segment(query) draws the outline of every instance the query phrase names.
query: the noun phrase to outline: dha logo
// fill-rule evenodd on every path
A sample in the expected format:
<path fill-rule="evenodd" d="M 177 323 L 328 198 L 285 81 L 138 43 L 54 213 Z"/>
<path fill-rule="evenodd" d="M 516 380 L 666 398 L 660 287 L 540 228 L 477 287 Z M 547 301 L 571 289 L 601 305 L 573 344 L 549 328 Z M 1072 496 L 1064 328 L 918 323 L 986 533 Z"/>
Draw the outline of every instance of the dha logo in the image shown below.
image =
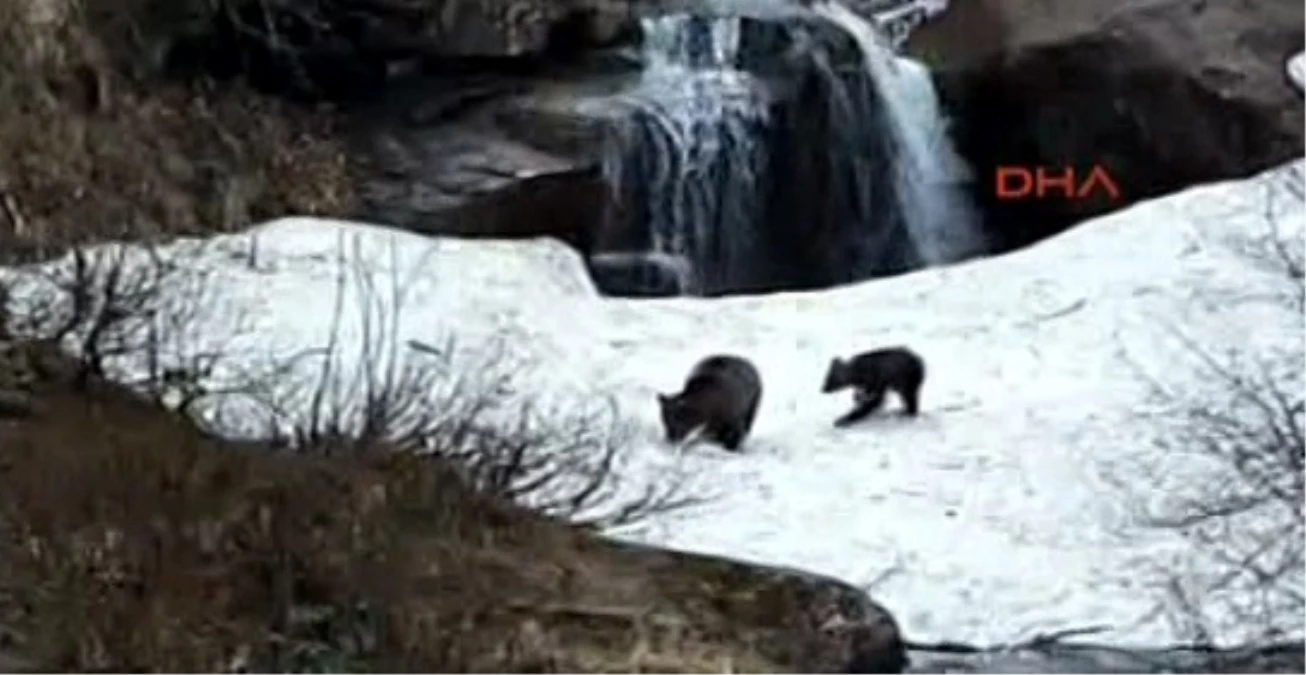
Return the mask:
<path fill-rule="evenodd" d="M 995 194 L 999 200 L 1061 198 L 1068 201 L 1082 201 L 1102 192 L 1112 201 L 1119 201 L 1121 195 L 1119 187 L 1106 169 L 1099 165 L 1093 165 L 1080 183 L 1073 167 L 1050 167 L 998 166 L 995 175 Z"/>

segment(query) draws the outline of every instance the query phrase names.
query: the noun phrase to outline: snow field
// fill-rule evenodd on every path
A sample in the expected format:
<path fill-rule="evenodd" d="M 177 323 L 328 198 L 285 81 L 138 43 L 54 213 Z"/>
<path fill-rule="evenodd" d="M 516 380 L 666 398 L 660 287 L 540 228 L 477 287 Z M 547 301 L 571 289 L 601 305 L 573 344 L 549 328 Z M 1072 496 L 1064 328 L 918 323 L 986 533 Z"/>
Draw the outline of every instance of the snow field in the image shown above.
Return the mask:
<path fill-rule="evenodd" d="M 230 357 L 229 376 L 328 344 L 334 331 L 343 358 L 360 353 L 369 337 L 352 318 L 366 313 L 359 280 L 372 281 L 371 302 L 399 308 L 392 336 L 435 344 L 454 338 L 460 366 L 518 372 L 514 396 L 572 407 L 608 396 L 633 431 L 620 472 L 631 489 L 675 475 L 689 478 L 688 489 L 714 498 L 702 507 L 662 516 L 612 536 L 828 573 L 865 585 L 897 615 L 911 639 L 1001 643 L 1056 629 L 1105 625 L 1104 639 L 1120 644 L 1154 644 L 1186 639 L 1162 612 L 1157 573 L 1183 568 L 1198 576 L 1214 574 L 1177 534 L 1138 523 L 1137 503 L 1163 499 L 1169 488 L 1211 479 L 1209 464 L 1156 448 L 1173 409 L 1156 395 L 1148 377 L 1222 406 L 1224 391 L 1203 375 L 1179 339 L 1184 335 L 1215 355 L 1234 350 L 1300 376 L 1303 357 L 1301 317 L 1284 295 L 1291 285 L 1273 265 L 1245 250 L 1265 250 L 1267 176 L 1194 188 L 1109 215 L 1017 253 L 822 291 L 721 299 L 609 300 L 597 295 L 578 257 L 559 243 L 438 240 L 357 223 L 290 217 L 205 243 L 183 240 L 164 252 L 186 260 L 186 282 L 169 301 L 184 304 L 201 280 L 208 293 L 189 331 L 188 349 L 222 348 Z M 653 393 L 676 390 L 694 360 L 723 350 L 752 358 L 763 374 L 765 390 L 756 428 L 738 456 L 702 444 L 679 452 L 662 442 Z M 847 430 L 829 424 L 850 405 L 849 396 L 821 396 L 818 387 L 831 356 L 902 343 L 924 355 L 929 369 L 920 419 L 900 419 L 892 410 Z M 1277 199 L 1272 219 L 1299 243 L 1303 215 L 1300 201 Z M 235 400 L 213 414 L 234 433 L 253 433 L 260 424 Z M 20 270 L 6 270 L 19 298 L 42 302 L 43 281 Z M 1217 635 L 1236 642 L 1248 627 L 1216 610 Z M 310 357 L 279 385 L 292 390 L 318 373 Z M 1288 633 L 1302 633 L 1301 616 L 1277 617 Z M 124 377 L 140 365 L 129 361 L 118 364 Z M 1303 170 L 1301 160 L 1275 174 Z M 386 295 L 402 288 L 402 303 Z"/>

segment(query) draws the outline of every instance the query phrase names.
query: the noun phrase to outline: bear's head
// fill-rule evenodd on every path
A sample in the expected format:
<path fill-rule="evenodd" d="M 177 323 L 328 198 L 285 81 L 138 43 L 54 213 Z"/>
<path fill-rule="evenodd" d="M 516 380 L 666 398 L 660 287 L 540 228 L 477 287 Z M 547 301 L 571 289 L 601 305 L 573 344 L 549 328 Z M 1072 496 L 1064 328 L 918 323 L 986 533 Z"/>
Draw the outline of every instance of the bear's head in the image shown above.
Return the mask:
<path fill-rule="evenodd" d="M 671 395 L 659 393 L 657 396 L 660 409 L 660 416 L 669 442 L 677 443 L 683 440 L 697 428 L 703 425 L 706 420 L 702 410 L 682 394 L 676 395 Z"/>
<path fill-rule="evenodd" d="M 822 393 L 831 393 L 840 390 L 849 385 L 849 368 L 847 363 L 839 358 L 833 358 L 827 370 L 822 388 Z"/>

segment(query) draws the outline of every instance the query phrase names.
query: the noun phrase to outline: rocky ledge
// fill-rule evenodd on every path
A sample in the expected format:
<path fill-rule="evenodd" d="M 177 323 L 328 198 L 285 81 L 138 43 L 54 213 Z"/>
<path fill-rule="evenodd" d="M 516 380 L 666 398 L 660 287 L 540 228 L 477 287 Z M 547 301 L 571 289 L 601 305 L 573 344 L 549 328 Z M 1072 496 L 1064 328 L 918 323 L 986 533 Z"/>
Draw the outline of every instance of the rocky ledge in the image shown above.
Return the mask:
<path fill-rule="evenodd" d="M 993 231 L 1011 246 L 1026 244 L 1105 211 L 1201 182 L 1247 176 L 1301 155 L 1303 144 L 1303 102 L 1285 74 L 1285 62 L 1303 47 L 1303 4 L 1295 0 L 1266 0 L 1262 2 L 1214 2 L 1204 0 L 954 0 L 946 13 L 911 36 L 910 51 L 934 66 L 944 104 L 956 121 L 955 135 L 960 150 L 976 167 L 980 181 L 977 195 L 985 205 Z M 997 166 L 1077 170 L 1080 182 L 1095 165 L 1104 167 L 1120 190 L 1119 200 L 1098 189 L 1084 199 L 998 199 L 994 192 Z"/>
<path fill-rule="evenodd" d="M 649 249 L 648 233 L 633 224 L 632 216 L 655 197 L 637 185 L 646 177 L 631 177 L 634 194 L 619 194 L 604 173 L 618 137 L 631 134 L 635 117 L 647 111 L 621 104 L 622 94 L 639 85 L 645 57 L 635 45 L 624 45 L 557 62 L 545 73 L 452 73 L 429 69 L 392 80 L 383 94 L 356 116 L 355 146 L 363 211 L 355 216 L 431 234 L 498 237 L 557 237 L 580 249 L 591 262 L 601 287 L 610 292 L 668 294 L 683 290 L 676 269 L 679 262 L 631 255 Z M 810 207 L 813 200 L 827 205 L 846 198 L 841 166 L 829 157 L 832 129 L 823 106 L 834 96 L 831 86 L 856 86 L 865 73 L 854 38 L 812 16 L 766 4 L 695 10 L 699 17 L 725 13 L 738 18 L 739 68 L 755 75 L 765 92 L 766 142 L 789 161 L 769 179 L 783 190 L 765 190 L 766 215 L 758 230 L 772 245 L 756 253 L 758 266 L 769 268 L 796 286 L 824 285 L 842 280 L 825 276 L 840 268 L 847 249 L 839 245 L 855 224 L 834 206 L 818 218 Z M 644 6 L 643 16 L 685 11 L 685 2 Z M 759 280 L 753 290 L 765 290 L 766 280 Z M 793 222 L 803 222 L 797 237 Z"/>
<path fill-rule="evenodd" d="M 976 170 L 975 194 L 1000 250 L 1025 245 L 1104 212 L 1197 183 L 1249 175 L 1301 153 L 1304 106 L 1285 73 L 1284 61 L 1303 46 L 1302 5 L 1291 0 L 1232 6 L 1200 0 L 1070 0 L 1053 4 L 1031 1 L 955 0 L 949 10 L 915 32 L 908 49 L 932 67 L 960 150 Z M 390 105 L 391 117 L 374 126 L 363 154 L 375 170 L 363 176 L 367 217 L 424 231 L 489 236 L 558 236 L 588 253 L 639 249 L 643 245 L 601 174 L 602 148 L 610 133 L 603 120 L 578 113 L 577 102 L 630 85 L 641 70 L 637 17 L 689 9 L 705 13 L 705 3 L 681 2 L 608 4 L 602 24 L 624 26 L 573 43 L 591 46 L 529 74 L 482 76 L 474 86 L 446 78 L 394 84 L 383 99 L 414 101 Z M 768 3 L 717 3 L 713 12 L 745 14 L 745 38 L 755 44 L 746 67 L 767 77 L 779 93 L 771 112 L 798 142 L 775 139 L 778 147 L 800 150 L 825 131 L 799 105 L 821 95 L 790 54 L 782 27 L 794 16 Z M 1003 165 L 1056 173 L 1072 168 L 1081 183 L 1095 166 L 1111 179 L 1119 194 L 1097 189 L 1079 198 L 997 198 L 996 171 Z M 840 279 L 806 278 L 795 269 L 837 269 L 838 223 L 814 223 L 803 240 L 781 242 L 792 270 L 784 273 L 791 287 L 837 283 Z M 596 275 L 621 287 L 679 289 L 668 262 L 610 255 L 596 259 Z M 772 204 L 768 217 L 792 219 L 806 213 L 800 204 Z M 802 190 L 809 201 L 825 199 L 820 180 Z M 818 159 L 795 161 L 795 172 L 811 175 Z M 418 123 L 396 124 L 394 112 L 401 109 Z M 591 23 L 573 21 L 571 29 L 590 36 Z"/>

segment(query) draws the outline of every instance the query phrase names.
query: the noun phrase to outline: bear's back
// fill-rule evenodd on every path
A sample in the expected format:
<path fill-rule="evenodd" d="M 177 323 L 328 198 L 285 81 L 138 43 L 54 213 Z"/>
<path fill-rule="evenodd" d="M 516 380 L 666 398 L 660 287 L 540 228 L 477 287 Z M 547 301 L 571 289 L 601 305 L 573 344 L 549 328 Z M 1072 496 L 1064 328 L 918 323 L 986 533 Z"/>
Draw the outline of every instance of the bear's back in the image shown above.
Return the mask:
<path fill-rule="evenodd" d="M 693 368 L 685 384 L 684 392 L 688 394 L 719 390 L 722 394 L 745 399 L 752 399 L 759 395 L 761 390 L 760 374 L 751 362 L 741 357 L 729 355 L 714 355 L 703 359 Z"/>
<path fill-rule="evenodd" d="M 896 383 L 920 380 L 924 375 L 924 361 L 916 354 L 906 347 L 898 346 L 868 351 L 856 356 L 851 363 L 853 378 L 860 384 L 879 382 L 892 382 Z"/>

